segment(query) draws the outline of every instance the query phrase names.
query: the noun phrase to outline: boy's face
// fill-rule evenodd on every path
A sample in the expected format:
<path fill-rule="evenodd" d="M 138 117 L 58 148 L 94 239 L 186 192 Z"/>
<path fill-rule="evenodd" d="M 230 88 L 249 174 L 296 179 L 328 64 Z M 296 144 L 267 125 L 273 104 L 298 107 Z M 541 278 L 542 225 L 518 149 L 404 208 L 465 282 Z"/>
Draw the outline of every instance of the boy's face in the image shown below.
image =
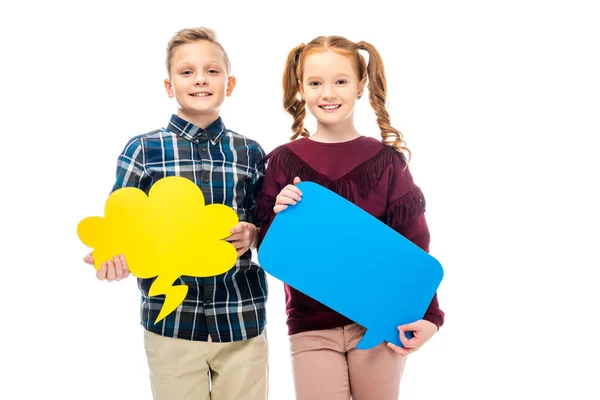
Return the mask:
<path fill-rule="evenodd" d="M 235 86 L 235 78 L 228 75 L 223 52 L 217 45 L 203 40 L 192 42 L 175 48 L 171 62 L 170 79 L 165 79 L 165 87 L 170 98 L 175 98 L 179 107 L 178 116 L 203 128 L 209 125 L 219 116 L 220 108 L 226 96 L 230 96 Z"/>

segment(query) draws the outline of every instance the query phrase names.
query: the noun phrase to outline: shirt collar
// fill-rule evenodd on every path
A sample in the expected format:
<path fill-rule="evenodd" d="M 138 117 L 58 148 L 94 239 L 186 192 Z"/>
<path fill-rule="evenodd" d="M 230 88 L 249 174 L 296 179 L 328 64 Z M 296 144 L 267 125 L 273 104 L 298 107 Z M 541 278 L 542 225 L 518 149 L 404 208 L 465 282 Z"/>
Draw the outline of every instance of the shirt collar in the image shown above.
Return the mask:
<path fill-rule="evenodd" d="M 173 114 L 169 122 L 167 129 L 172 132 L 177 134 L 182 137 L 195 143 L 201 143 L 210 139 L 211 143 L 215 145 L 220 142 L 226 129 L 221 117 L 219 117 L 205 129 L 203 129 L 193 124 L 174 114 Z"/>

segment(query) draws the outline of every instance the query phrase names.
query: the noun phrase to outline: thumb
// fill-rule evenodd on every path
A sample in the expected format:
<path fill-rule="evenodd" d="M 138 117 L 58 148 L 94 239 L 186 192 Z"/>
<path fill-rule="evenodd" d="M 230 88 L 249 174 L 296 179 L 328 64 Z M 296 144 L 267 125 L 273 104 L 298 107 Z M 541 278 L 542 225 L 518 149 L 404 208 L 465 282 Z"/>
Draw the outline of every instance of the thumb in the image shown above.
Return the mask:
<path fill-rule="evenodd" d="M 398 327 L 398 330 L 401 330 L 405 332 L 411 332 L 417 330 L 418 327 L 417 326 L 415 322 L 403 325 L 402 325 Z"/>
<path fill-rule="evenodd" d="M 296 185 L 301 182 L 300 178 L 299 177 L 295 177 L 293 183 L 295 185 Z"/>
<path fill-rule="evenodd" d="M 94 265 L 94 260 L 92 256 L 92 253 L 88 253 L 84 258 L 84 262 L 91 265 Z"/>

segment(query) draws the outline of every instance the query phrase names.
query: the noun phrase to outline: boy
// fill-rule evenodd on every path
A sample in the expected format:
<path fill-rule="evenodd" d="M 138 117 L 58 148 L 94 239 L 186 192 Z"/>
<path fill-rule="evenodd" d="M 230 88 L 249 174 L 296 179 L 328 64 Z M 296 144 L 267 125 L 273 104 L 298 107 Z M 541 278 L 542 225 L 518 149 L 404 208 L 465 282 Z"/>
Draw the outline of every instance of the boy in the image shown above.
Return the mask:
<path fill-rule="evenodd" d="M 178 105 L 178 114 L 172 116 L 167 127 L 131 139 L 119 157 L 116 181 L 113 191 L 123 187 L 137 187 L 147 193 L 156 181 L 166 176 L 178 175 L 190 179 L 202 189 L 206 204 L 216 203 L 225 204 L 237 211 L 240 222 L 231 231 L 230 241 L 239 253 L 235 267 L 222 275 L 206 278 L 180 277 L 181 282 L 190 286 L 185 300 L 176 310 L 154 325 L 163 303 L 164 296 L 150 297 L 148 293 L 153 279 L 138 279 L 138 286 L 142 293 L 141 318 L 154 400 L 206 399 L 219 400 L 263 400 L 267 398 L 268 374 L 268 345 L 264 330 L 266 319 L 267 282 L 264 271 L 251 261 L 251 248 L 256 246 L 257 231 L 251 216 L 254 206 L 253 188 L 258 178 L 257 164 L 265 154 L 259 144 L 225 128 L 219 112 L 225 97 L 231 95 L 236 83 L 235 77 L 230 76 L 230 60 L 211 29 L 195 28 L 178 31 L 168 43 L 166 65 L 169 76 L 164 82 L 169 98 L 175 98 Z M 125 258 L 121 255 L 103 263 L 96 276 L 102 280 L 120 280 L 130 275 Z M 93 265 L 93 258 L 88 253 L 84 261 Z"/>

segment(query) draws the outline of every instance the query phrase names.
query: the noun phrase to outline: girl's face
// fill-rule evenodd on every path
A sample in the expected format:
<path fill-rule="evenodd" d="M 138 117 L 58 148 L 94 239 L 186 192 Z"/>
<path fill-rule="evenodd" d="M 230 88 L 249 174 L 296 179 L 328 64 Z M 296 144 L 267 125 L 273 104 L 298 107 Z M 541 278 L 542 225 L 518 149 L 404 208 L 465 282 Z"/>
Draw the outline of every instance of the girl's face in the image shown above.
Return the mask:
<path fill-rule="evenodd" d="M 352 123 L 354 106 L 358 97 L 362 95 L 364 88 L 364 82 L 360 82 L 357 74 L 349 58 L 329 50 L 308 55 L 304 61 L 303 74 L 303 79 L 300 86 L 300 91 L 305 99 L 308 110 L 320 123 L 328 125 L 337 125 L 343 123 Z"/>

